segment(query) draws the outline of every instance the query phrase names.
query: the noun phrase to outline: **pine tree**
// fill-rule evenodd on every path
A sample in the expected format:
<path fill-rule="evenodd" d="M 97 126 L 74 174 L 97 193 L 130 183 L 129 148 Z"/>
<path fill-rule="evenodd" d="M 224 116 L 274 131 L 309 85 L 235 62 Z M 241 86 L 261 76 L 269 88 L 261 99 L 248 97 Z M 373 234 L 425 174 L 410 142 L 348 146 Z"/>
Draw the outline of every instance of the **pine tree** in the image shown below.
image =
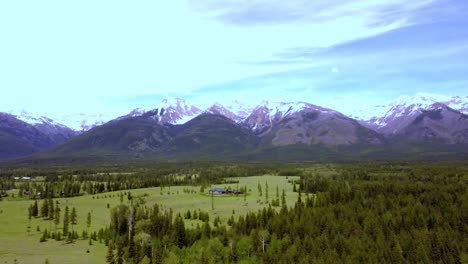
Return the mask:
<path fill-rule="evenodd" d="M 40 242 L 44 242 L 47 241 L 48 234 L 47 233 L 47 229 L 45 229 L 42 236 L 41 235 Z"/>
<path fill-rule="evenodd" d="M 286 194 L 284 189 L 282 190 L 281 201 L 281 206 L 286 206 Z"/>
<path fill-rule="evenodd" d="M 74 208 L 73 206 L 72 211 L 70 215 L 70 221 L 72 229 L 72 233 L 73 231 L 74 224 L 75 226 L 77 223 L 77 214 L 75 206 Z"/>
<path fill-rule="evenodd" d="M 269 195 L 268 184 L 266 181 L 265 186 L 265 199 L 266 203 L 268 203 Z"/>
<path fill-rule="evenodd" d="M 41 217 L 45 218 L 49 216 L 49 203 L 48 201 L 44 199 L 41 207 Z"/>
<path fill-rule="evenodd" d="M 262 194 L 262 188 L 260 183 L 258 181 L 258 185 L 257 189 L 258 188 L 259 195 L 261 198 Z"/>
<path fill-rule="evenodd" d="M 32 208 L 32 216 L 34 217 L 38 217 L 39 212 L 38 207 L 37 200 L 35 200 L 35 202 Z"/>
<path fill-rule="evenodd" d="M 87 228 L 89 229 L 91 225 L 91 212 L 88 212 L 87 219 Z"/>
<path fill-rule="evenodd" d="M 54 219 L 55 216 L 55 212 L 54 203 L 52 199 L 53 198 L 49 198 L 48 200 L 49 204 L 49 214 L 48 218 L 50 219 Z"/>
<path fill-rule="evenodd" d="M 55 211 L 54 220 L 55 230 L 57 230 L 57 227 L 60 223 L 60 208 L 58 207 L 58 203 L 56 203 Z"/>
<path fill-rule="evenodd" d="M 117 247 L 116 264 L 123 264 L 123 261 L 124 251 L 122 243 L 118 243 L 117 246 Z"/>
<path fill-rule="evenodd" d="M 69 220 L 70 222 L 69 215 L 69 207 L 67 206 L 66 205 L 65 210 L 63 222 L 63 235 L 66 236 L 68 235 L 69 231 Z"/>
<path fill-rule="evenodd" d="M 106 259 L 107 263 L 111 264 L 115 264 L 116 263 L 114 253 L 114 247 L 112 243 L 108 246 L 107 256 L 106 254 Z"/>
<path fill-rule="evenodd" d="M 175 222 L 175 233 L 177 246 L 180 248 L 184 247 L 186 244 L 186 233 L 184 223 L 184 221 L 180 214 L 177 215 Z"/>

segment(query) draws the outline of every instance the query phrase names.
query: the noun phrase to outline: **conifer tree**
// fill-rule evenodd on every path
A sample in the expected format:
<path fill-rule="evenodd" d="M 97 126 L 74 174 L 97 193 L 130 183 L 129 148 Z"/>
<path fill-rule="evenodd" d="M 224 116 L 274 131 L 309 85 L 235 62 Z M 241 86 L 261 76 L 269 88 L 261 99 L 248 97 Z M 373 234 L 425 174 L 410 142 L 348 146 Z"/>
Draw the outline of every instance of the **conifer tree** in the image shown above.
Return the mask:
<path fill-rule="evenodd" d="M 49 214 L 48 218 L 50 219 L 54 219 L 55 215 L 55 210 L 54 203 L 52 199 L 53 198 L 49 198 L 48 200 L 49 204 Z"/>
<path fill-rule="evenodd" d="M 77 223 L 77 214 L 75 206 L 74 208 L 73 206 L 72 211 L 70 215 L 70 221 L 72 228 L 72 233 L 73 231 L 74 224 L 75 226 Z"/>
<path fill-rule="evenodd" d="M 117 243 L 117 254 L 115 258 L 116 258 L 116 262 L 117 264 L 121 264 L 125 263 L 123 261 L 124 251 L 122 243 Z"/>
<path fill-rule="evenodd" d="M 107 254 L 106 256 L 106 260 L 108 264 L 114 264 L 116 263 L 114 253 L 114 247 L 112 243 L 111 243 L 108 248 Z"/>
<path fill-rule="evenodd" d="M 37 200 L 35 200 L 35 202 L 32 208 L 32 216 L 34 217 L 38 217 L 39 212 L 38 207 Z"/>
<path fill-rule="evenodd" d="M 91 225 L 91 212 L 88 212 L 87 217 L 87 228 L 89 229 Z"/>
<path fill-rule="evenodd" d="M 177 246 L 180 248 L 184 247 L 186 244 L 186 233 L 184 224 L 184 220 L 182 218 L 180 214 L 179 213 L 175 220 L 175 237 Z"/>
<path fill-rule="evenodd" d="M 41 207 L 41 217 L 45 218 L 49 216 L 49 203 L 48 201 L 44 199 Z"/>
<path fill-rule="evenodd" d="M 58 208 L 58 203 L 56 203 L 54 218 L 55 231 L 56 229 L 57 231 L 57 227 L 60 223 L 60 211 L 61 211 L 59 207 Z"/>
<path fill-rule="evenodd" d="M 69 220 L 70 222 L 69 216 L 70 218 L 69 212 L 69 208 L 67 205 L 65 208 L 63 223 L 63 235 L 66 236 L 68 235 L 69 231 Z"/>
<path fill-rule="evenodd" d="M 282 190 L 281 201 L 281 206 L 285 206 L 286 204 L 286 194 L 284 189 Z"/>

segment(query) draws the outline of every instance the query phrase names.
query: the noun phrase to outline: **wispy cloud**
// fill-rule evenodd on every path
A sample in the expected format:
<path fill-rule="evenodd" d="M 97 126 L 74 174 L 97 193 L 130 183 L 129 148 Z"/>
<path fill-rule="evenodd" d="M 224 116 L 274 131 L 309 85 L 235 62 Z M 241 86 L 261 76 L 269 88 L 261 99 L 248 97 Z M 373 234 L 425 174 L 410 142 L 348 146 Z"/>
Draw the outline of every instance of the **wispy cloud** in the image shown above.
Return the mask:
<path fill-rule="evenodd" d="M 465 47 L 468 39 L 466 14 L 468 10 L 468 4 L 460 0 L 381 0 L 377 1 L 355 0 L 316 1 L 312 0 L 183 0 L 160 1 L 142 0 L 136 4 L 123 1 L 104 0 L 100 1 L 84 0 L 79 2 L 51 0 L 30 2 L 26 8 L 20 1 L 0 1 L 0 28 L 3 40 L 0 44 L 0 65 L 2 94 L 0 105 L 30 107 L 51 112 L 69 109 L 96 112 L 126 111 L 166 96 L 196 97 L 281 98 L 295 99 L 314 98 L 313 102 L 353 90 L 363 93 L 383 95 L 376 89 L 388 89 L 392 86 L 428 86 L 424 78 L 433 80 L 431 87 L 444 83 L 449 87 L 462 86 L 468 79 L 461 74 L 467 64 L 461 60 L 468 56 Z M 442 69 L 446 77 L 433 73 Z M 439 78 L 426 77 L 429 72 Z"/>
<path fill-rule="evenodd" d="M 356 0 L 352 1 L 346 0 L 324 1 L 292 0 L 287 1 L 277 0 L 192 0 L 191 2 L 194 9 L 203 12 L 211 12 L 223 22 L 238 25 L 254 25 L 275 24 L 300 22 L 307 23 L 321 23 L 325 21 L 347 18 L 348 17 L 366 17 L 368 26 L 376 26 L 387 25 L 401 19 L 408 19 L 414 11 L 433 3 L 435 0 L 410 1 L 400 0 L 384 0 L 376 1 Z"/>

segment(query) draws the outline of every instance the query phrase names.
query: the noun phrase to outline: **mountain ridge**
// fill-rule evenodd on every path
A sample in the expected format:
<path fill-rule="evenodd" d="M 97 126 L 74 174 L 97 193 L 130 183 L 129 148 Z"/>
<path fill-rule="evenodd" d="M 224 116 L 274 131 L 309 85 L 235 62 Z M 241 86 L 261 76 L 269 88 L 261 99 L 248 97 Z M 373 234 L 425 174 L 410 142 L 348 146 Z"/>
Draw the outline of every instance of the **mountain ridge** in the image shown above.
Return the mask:
<path fill-rule="evenodd" d="M 62 138 L 54 138 L 52 128 L 67 128 L 47 119 L 49 126 L 42 127 L 37 121 L 36 127 L 28 123 L 38 133 L 38 141 L 48 137 L 45 146 L 33 148 L 16 157 L 33 154 L 52 147 L 42 156 L 56 157 L 60 155 L 66 156 L 95 155 L 147 158 L 177 159 L 183 157 L 187 159 L 202 157 L 209 159 L 243 157 L 257 153 L 268 156 L 262 149 L 295 149 L 304 153 L 314 153 L 320 149 L 324 153 L 338 157 L 344 156 L 334 150 L 355 152 L 356 157 L 363 156 L 359 153 L 380 151 L 384 153 L 386 149 L 395 149 L 395 153 L 407 151 L 403 142 L 416 145 L 415 149 L 437 151 L 428 145 L 435 143 L 449 145 L 447 149 L 459 149 L 455 144 L 468 144 L 468 127 L 466 115 L 442 102 L 434 102 L 424 97 L 419 101 L 400 100 L 390 106 L 384 121 L 386 125 L 377 127 L 362 120 L 357 120 L 334 110 L 305 102 L 277 102 L 263 101 L 255 107 L 237 102 L 231 105 L 216 103 L 204 108 L 189 103 L 182 99 L 166 100 L 156 108 L 136 109 L 127 114 L 95 127 L 78 135 L 66 135 Z M 452 102 L 462 110 L 465 105 L 464 97 L 457 96 Z M 19 127 L 24 126 L 24 122 L 16 118 Z M 8 138 L 16 136 L 10 131 Z M 12 141 L 19 142 L 20 138 Z M 302 146 L 296 148 L 289 146 Z M 389 126 L 394 123 L 399 125 Z M 391 144 L 399 147 L 394 148 Z M 27 145 L 18 144 L 23 147 Z"/>

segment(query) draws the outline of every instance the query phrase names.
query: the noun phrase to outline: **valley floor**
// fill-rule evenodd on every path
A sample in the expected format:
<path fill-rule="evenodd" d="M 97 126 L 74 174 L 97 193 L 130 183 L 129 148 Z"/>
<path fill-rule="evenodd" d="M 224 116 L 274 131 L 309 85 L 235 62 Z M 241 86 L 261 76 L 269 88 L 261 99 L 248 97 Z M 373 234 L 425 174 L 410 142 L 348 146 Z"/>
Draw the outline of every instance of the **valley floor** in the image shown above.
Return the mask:
<path fill-rule="evenodd" d="M 45 242 L 39 242 L 44 228 L 55 232 L 55 227 L 52 221 L 35 218 L 28 220 L 28 207 L 34 202 L 30 200 L 12 200 L 4 199 L 0 204 L 0 264 L 12 263 L 43 264 L 47 260 L 52 264 L 58 263 L 62 264 L 105 263 L 106 248 L 103 243 L 93 241 L 93 245 L 89 245 L 88 240 L 78 240 L 74 243 L 58 242 L 52 239 Z M 285 189 L 287 205 L 291 206 L 296 202 L 298 193 L 293 192 L 293 185 L 287 181 L 299 179 L 297 177 L 271 176 L 238 177 L 239 184 L 212 185 L 212 187 L 230 187 L 234 189 L 247 186 L 248 194 L 244 199 L 244 195 L 221 197 L 214 197 L 214 209 L 212 209 L 212 197 L 208 195 L 208 188 L 200 194 L 200 187 L 186 186 L 175 186 L 163 188 L 155 188 L 137 189 L 129 191 L 133 197 L 142 197 L 149 206 L 156 203 L 167 209 L 172 209 L 175 214 L 179 213 L 183 214 L 188 210 L 200 210 L 209 213 L 211 224 L 215 217 L 219 216 L 224 224 L 233 214 L 234 217 L 258 210 L 268 206 L 265 200 L 265 186 L 268 182 L 269 200 L 275 198 L 277 185 L 280 193 Z M 71 208 L 75 207 L 77 211 L 77 224 L 74 228 L 81 237 L 82 231 L 88 231 L 86 224 L 87 213 L 91 212 L 91 226 L 88 230 L 92 232 L 107 226 L 110 220 L 110 209 L 120 204 L 120 194 L 128 191 L 120 191 L 93 195 L 86 195 L 78 197 L 54 199 L 58 200 L 62 209 L 67 205 Z M 188 228 L 193 227 L 202 221 L 196 220 L 185 220 Z M 258 189 L 259 184 L 263 187 L 263 193 L 261 197 Z M 126 195 L 123 203 L 128 203 Z M 28 232 L 28 225 L 32 226 Z M 10 196 L 15 192 L 10 192 Z"/>

